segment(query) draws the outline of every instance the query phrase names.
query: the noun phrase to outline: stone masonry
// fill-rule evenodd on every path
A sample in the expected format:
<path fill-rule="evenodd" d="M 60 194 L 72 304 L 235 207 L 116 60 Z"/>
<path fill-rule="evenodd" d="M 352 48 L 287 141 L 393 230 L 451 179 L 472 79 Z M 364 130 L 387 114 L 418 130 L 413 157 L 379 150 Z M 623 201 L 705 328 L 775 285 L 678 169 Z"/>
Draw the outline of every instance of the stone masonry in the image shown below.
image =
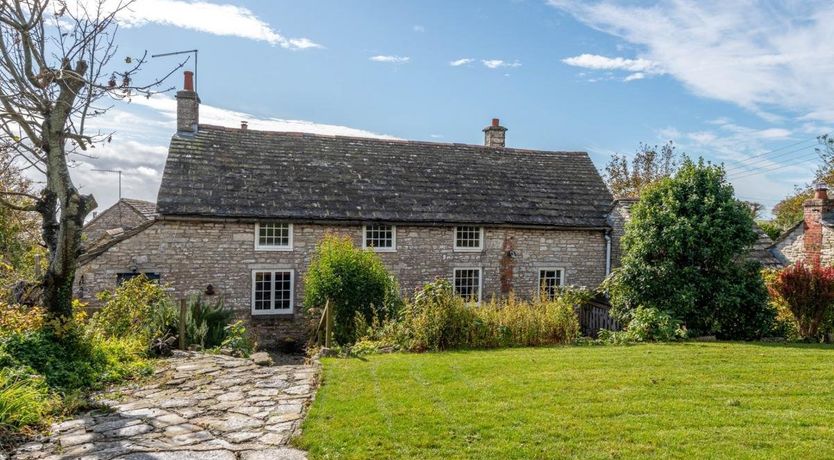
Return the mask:
<path fill-rule="evenodd" d="M 98 396 L 96 401 L 109 409 L 89 412 L 77 418 L 55 425 L 47 438 L 34 441 L 20 447 L 12 458 L 20 460 L 92 459 L 147 460 L 249 460 L 272 459 L 300 460 L 306 458 L 305 452 L 287 446 L 290 439 L 297 434 L 307 408 L 314 396 L 318 372 L 317 367 L 302 365 L 258 366 L 248 359 L 206 354 L 177 352 L 176 356 L 162 361 L 150 383 L 117 387 Z"/>
<path fill-rule="evenodd" d="M 127 230 L 138 226 L 146 222 L 147 218 L 140 213 L 133 207 L 128 204 L 124 201 L 119 201 L 114 205 L 101 213 L 94 218 L 84 227 L 85 245 L 89 245 L 95 243 L 104 235 L 106 231 L 120 228 Z"/>
<path fill-rule="evenodd" d="M 76 294 L 82 301 L 95 303 L 95 293 L 115 287 L 117 274 L 134 271 L 159 274 L 163 283 L 170 285 L 176 298 L 206 291 L 207 285 L 243 318 L 249 322 L 261 345 L 272 346 L 289 337 L 301 343 L 306 340 L 309 322 L 303 315 L 303 278 L 318 242 L 329 232 L 350 235 L 357 246 L 361 246 L 362 225 L 335 225 L 293 224 L 293 251 L 255 251 L 255 224 L 230 221 L 159 220 L 149 227 L 82 264 L 77 273 Z M 454 268 L 481 267 L 483 276 L 483 300 L 500 295 L 502 283 L 520 297 L 529 297 L 538 291 L 538 270 L 546 268 L 562 268 L 565 274 L 565 284 L 595 287 L 605 278 L 605 231 L 486 227 L 484 233 L 484 249 L 479 252 L 455 252 L 453 248 L 454 226 L 428 226 L 398 225 L 396 229 L 396 252 L 379 252 L 381 259 L 398 280 L 403 294 L 408 296 L 425 283 L 438 278 L 452 279 Z M 252 291 L 252 269 L 294 269 L 294 314 L 255 316 L 250 315 Z M 512 268 L 508 280 L 506 268 L 502 279 L 502 258 L 505 269 L 510 257 Z M 504 248 L 512 248 L 509 255 Z"/>

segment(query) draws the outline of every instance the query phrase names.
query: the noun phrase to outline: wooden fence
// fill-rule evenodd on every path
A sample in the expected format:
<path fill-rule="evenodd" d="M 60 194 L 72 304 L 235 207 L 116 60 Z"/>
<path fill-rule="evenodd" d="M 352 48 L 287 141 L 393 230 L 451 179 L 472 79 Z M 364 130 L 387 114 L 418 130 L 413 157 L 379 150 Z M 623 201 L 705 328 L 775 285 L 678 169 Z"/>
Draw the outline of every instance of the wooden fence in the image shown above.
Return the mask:
<path fill-rule="evenodd" d="M 584 336 L 596 337 L 600 329 L 606 329 L 616 331 L 621 329 L 620 324 L 609 315 L 610 306 L 606 303 L 594 300 L 580 307 L 578 312 L 582 334 Z"/>

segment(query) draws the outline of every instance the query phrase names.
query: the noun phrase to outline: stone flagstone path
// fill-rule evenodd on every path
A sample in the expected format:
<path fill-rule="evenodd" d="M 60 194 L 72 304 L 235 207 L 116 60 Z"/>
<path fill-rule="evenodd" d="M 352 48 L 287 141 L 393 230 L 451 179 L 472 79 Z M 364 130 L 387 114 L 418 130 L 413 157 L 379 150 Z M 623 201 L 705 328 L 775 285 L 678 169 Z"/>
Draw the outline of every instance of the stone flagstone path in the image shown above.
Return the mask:
<path fill-rule="evenodd" d="M 175 357 L 164 360 L 148 385 L 114 389 L 98 398 L 99 402 L 109 407 L 113 411 L 94 411 L 78 418 L 55 425 L 48 439 L 23 445 L 12 458 L 23 460 L 47 459 L 146 460 L 158 459 L 207 460 L 227 460 L 306 459 L 305 452 L 286 446 L 291 437 L 298 433 L 300 424 L 316 389 L 317 367 L 303 365 L 257 366 L 252 360 L 218 355 L 179 352 Z"/>

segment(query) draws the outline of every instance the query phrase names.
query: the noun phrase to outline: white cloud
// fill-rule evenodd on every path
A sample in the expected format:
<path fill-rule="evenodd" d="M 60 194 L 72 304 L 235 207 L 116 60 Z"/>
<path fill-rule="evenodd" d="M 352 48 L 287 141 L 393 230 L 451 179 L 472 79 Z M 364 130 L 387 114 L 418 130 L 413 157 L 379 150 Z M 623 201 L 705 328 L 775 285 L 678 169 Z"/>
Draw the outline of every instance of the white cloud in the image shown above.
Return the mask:
<path fill-rule="evenodd" d="M 642 6 L 626 0 L 601 0 L 582 2 L 563 0 L 548 0 L 552 6 L 569 13 L 588 26 L 620 38 L 640 50 L 638 59 L 653 63 L 665 73 L 677 79 L 695 94 L 737 104 L 770 121 L 780 121 L 769 111 L 773 109 L 787 110 L 820 121 L 834 121 L 834 114 L 825 95 L 834 94 L 834 81 L 831 77 L 834 59 L 834 26 L 834 3 L 827 0 L 816 0 L 783 2 L 730 2 L 722 0 L 679 0 Z"/>
<path fill-rule="evenodd" d="M 634 59 L 629 59 L 620 57 L 612 58 L 604 56 L 592 54 L 580 54 L 582 55 L 562 59 L 562 62 L 572 66 L 595 70 L 622 70 L 632 72 L 656 72 L 657 64 L 651 61 L 642 58 Z"/>
<path fill-rule="evenodd" d="M 488 60 L 483 60 L 481 61 L 484 66 L 490 69 L 509 68 L 516 68 L 521 66 L 521 63 L 517 61 L 511 62 L 506 61 L 498 59 L 490 59 Z"/>
<path fill-rule="evenodd" d="M 474 59 L 470 58 L 463 58 L 455 60 L 454 60 L 449 63 L 449 65 L 454 67 L 463 66 L 471 63 L 475 61 Z"/>
<path fill-rule="evenodd" d="M 636 72 L 631 74 L 630 74 L 623 79 L 626 82 L 632 81 L 639 80 L 646 78 L 646 74 L 642 72 Z"/>
<path fill-rule="evenodd" d="M 405 56 L 385 55 L 377 55 L 369 58 L 369 60 L 376 62 L 388 63 L 401 64 L 407 63 L 410 61 L 410 57 Z"/>
<path fill-rule="evenodd" d="M 308 38 L 288 38 L 274 30 L 270 25 L 259 18 L 249 9 L 236 5 L 212 3 L 204 1 L 170 0 L 139 0 L 118 15 L 118 22 L 125 27 L 139 27 L 149 23 L 161 24 L 223 36 L 232 36 L 266 42 L 284 48 L 297 50 L 323 47 Z M 91 0 L 77 0 L 81 5 Z"/>

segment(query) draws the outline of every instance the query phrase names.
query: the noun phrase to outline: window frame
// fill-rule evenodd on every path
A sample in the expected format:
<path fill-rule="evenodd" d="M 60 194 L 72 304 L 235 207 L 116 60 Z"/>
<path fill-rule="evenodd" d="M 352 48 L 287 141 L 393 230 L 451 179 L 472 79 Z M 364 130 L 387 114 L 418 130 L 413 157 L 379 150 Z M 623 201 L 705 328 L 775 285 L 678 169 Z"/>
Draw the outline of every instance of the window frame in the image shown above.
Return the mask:
<path fill-rule="evenodd" d="M 397 252 L 397 226 L 393 224 L 375 223 L 376 224 L 363 225 L 362 230 L 362 249 L 370 249 L 376 252 Z M 392 245 L 391 247 L 385 247 L 367 246 L 367 236 L 368 228 L 375 225 L 379 225 L 381 226 L 386 225 L 391 227 L 392 237 L 391 239 Z"/>
<path fill-rule="evenodd" d="M 481 252 L 484 250 L 485 228 L 486 227 L 474 225 L 458 225 L 453 228 L 453 252 Z M 463 227 L 473 227 L 479 229 L 479 247 L 464 247 L 458 246 L 458 229 Z"/>
<path fill-rule="evenodd" d="M 452 277 L 451 281 L 454 294 L 462 298 L 456 291 L 456 286 L 455 282 L 457 273 L 458 271 L 467 270 L 478 270 L 478 298 L 475 304 L 480 305 L 482 301 L 483 295 L 484 273 L 483 267 L 477 266 L 457 266 L 452 269 Z M 467 303 L 474 303 L 470 299 Z"/>
<path fill-rule="evenodd" d="M 566 287 L 566 271 L 564 267 L 556 266 L 547 266 L 545 267 L 539 267 L 538 271 L 537 290 L 537 295 L 541 295 L 542 289 L 542 276 L 543 272 L 551 271 L 555 271 L 559 272 L 559 276 L 560 284 L 557 285 L 557 287 Z M 549 296 L 547 300 L 553 300 Z"/>
<path fill-rule="evenodd" d="M 295 308 L 295 270 L 291 268 L 255 268 L 251 270 L 251 279 L 250 314 L 253 316 L 263 316 L 290 315 L 294 314 Z M 255 310 L 256 276 L 259 273 L 272 273 L 271 286 L 271 308 L 267 310 Z M 276 297 L 275 294 L 276 273 L 290 273 L 290 306 L 287 310 L 275 308 Z"/>
<path fill-rule="evenodd" d="M 282 251 L 287 252 L 293 250 L 293 224 L 288 222 L 268 221 L 255 223 L 254 239 L 255 251 Z M 288 243 L 286 246 L 270 245 L 262 245 L 260 242 L 260 230 L 262 225 L 267 224 L 287 225 L 288 229 Z"/>

